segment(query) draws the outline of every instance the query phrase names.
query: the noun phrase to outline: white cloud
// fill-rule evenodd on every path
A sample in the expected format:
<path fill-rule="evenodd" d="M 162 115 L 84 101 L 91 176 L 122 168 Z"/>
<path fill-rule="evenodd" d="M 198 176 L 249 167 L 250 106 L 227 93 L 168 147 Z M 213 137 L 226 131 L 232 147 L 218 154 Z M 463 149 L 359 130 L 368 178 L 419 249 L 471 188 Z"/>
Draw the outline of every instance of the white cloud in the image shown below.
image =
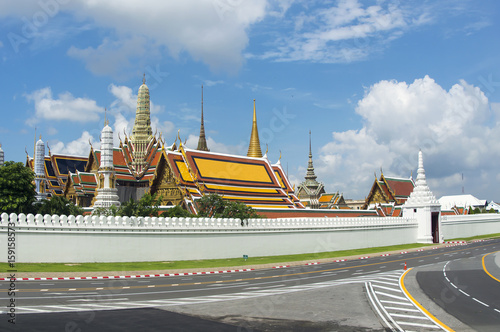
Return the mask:
<path fill-rule="evenodd" d="M 66 92 L 59 94 L 57 99 L 53 98 L 51 87 L 46 87 L 26 95 L 25 96 L 27 100 L 34 103 L 35 109 L 35 113 L 34 117 L 28 119 L 26 122 L 31 125 L 35 124 L 42 119 L 47 120 L 60 120 L 85 123 L 98 121 L 100 116 L 104 109 L 96 104 L 96 101 L 86 98 L 75 98 L 70 92 Z"/>
<path fill-rule="evenodd" d="M 77 139 L 66 144 L 60 141 L 55 141 L 55 143 L 50 142 L 50 148 L 52 153 L 57 154 L 61 154 L 83 156 L 87 157 L 90 151 L 90 146 L 89 142 L 94 143 L 95 139 L 88 131 L 84 131 L 81 136 L 81 137 Z"/>
<path fill-rule="evenodd" d="M 96 48 L 88 47 L 84 49 L 80 49 L 74 46 L 70 47 L 67 53 L 69 56 L 82 61 L 86 64 L 86 68 L 96 75 L 108 75 L 114 77 L 119 80 L 129 79 L 134 74 L 136 68 L 142 68 L 146 65 L 146 60 L 159 59 L 157 47 L 149 40 L 143 36 L 133 36 L 128 38 L 125 37 L 118 40 L 112 40 L 105 38 L 101 44 Z"/>
<path fill-rule="evenodd" d="M 374 177 L 373 173 L 382 167 L 386 175 L 408 177 L 411 170 L 416 170 L 418 149 L 422 149 L 427 172 L 436 195 L 460 193 L 462 185 L 457 179 L 457 174 L 465 173 L 467 178 L 477 178 L 481 169 L 481 174 L 486 180 L 466 183 L 466 188 L 474 192 L 486 187 L 486 192 L 494 194 L 496 185 L 487 180 L 497 176 L 497 166 L 500 161 L 500 147 L 496 143 L 500 137 L 500 119 L 498 112 L 492 112 L 487 98 L 479 88 L 462 81 L 454 85 L 447 91 L 427 76 L 410 84 L 394 81 L 380 81 L 367 89 L 364 96 L 358 103 L 356 111 L 363 119 L 364 125 L 362 129 L 333 133 L 331 142 L 321 148 L 316 168 L 320 179 L 336 190 L 340 190 L 354 197 L 361 198 L 367 195 Z"/>
<path fill-rule="evenodd" d="M 105 38 L 100 46 L 80 49 L 75 46 L 70 49 L 68 54 L 85 62 L 88 68 L 95 73 L 117 75 L 120 66 L 131 67 L 130 57 L 135 57 L 139 59 L 143 56 L 151 57 L 151 52 L 158 54 L 165 49 L 172 57 L 176 58 L 186 51 L 195 61 L 200 61 L 210 66 L 212 70 L 236 71 L 243 62 L 242 52 L 246 47 L 249 40 L 246 30 L 265 16 L 266 0 L 245 1 L 199 1 L 195 0 L 173 1 L 152 0 L 139 2 L 131 0 L 97 2 L 90 0 L 81 0 L 74 3 L 71 7 L 78 17 L 92 19 L 98 27 L 108 28 L 115 33 L 116 39 Z"/>
<path fill-rule="evenodd" d="M 294 31 L 287 35 L 277 38 L 275 48 L 264 53 L 258 57 L 265 59 L 273 59 L 279 61 L 308 61 L 329 63 L 350 62 L 362 60 L 372 53 L 382 51 L 389 42 L 399 37 L 412 26 L 431 23 L 429 19 L 424 19 L 426 15 L 425 5 L 406 7 L 396 2 L 386 1 L 378 1 L 376 5 L 364 6 L 357 0 L 340 0 L 334 6 L 312 10 L 307 8 L 305 13 L 303 12 L 290 19 L 294 22 Z"/>

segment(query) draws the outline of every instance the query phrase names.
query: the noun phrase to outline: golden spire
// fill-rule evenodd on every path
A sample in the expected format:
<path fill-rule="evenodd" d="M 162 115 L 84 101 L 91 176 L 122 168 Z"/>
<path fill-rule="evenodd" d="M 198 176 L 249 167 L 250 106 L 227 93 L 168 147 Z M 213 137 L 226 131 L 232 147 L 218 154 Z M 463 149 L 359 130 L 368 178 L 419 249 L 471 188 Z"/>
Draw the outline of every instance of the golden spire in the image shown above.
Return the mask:
<path fill-rule="evenodd" d="M 256 114 L 255 99 L 254 100 L 253 117 L 253 121 L 251 134 L 249 147 L 248 149 L 247 156 L 261 158 L 262 156 L 262 152 L 261 150 L 259 138 L 257 124 Z"/>
<path fill-rule="evenodd" d="M 205 151 L 209 151 L 207 144 L 206 139 L 204 124 L 203 104 L 203 84 L 201 87 L 201 122 L 199 139 L 198 143 L 197 150 Z"/>

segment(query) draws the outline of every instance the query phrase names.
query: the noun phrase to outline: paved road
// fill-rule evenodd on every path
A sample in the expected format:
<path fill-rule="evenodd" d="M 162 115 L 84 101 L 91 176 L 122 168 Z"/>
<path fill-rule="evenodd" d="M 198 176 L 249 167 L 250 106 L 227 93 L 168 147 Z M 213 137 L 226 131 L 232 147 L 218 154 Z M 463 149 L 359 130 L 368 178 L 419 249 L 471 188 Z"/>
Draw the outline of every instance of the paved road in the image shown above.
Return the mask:
<path fill-rule="evenodd" d="M 495 276 L 500 276 L 500 269 L 495 261 L 500 262 L 500 253 L 493 253 L 484 255 L 476 255 L 466 258 L 462 258 L 448 261 L 443 264 L 436 265 L 431 271 L 417 271 L 416 278 L 421 288 L 430 298 L 447 312 L 474 329 L 480 331 L 498 331 L 500 327 L 500 280 Z"/>
<path fill-rule="evenodd" d="M 109 330 L 111 324 L 119 330 L 148 329 L 152 331 L 163 330 L 167 325 L 169 330 L 210 331 L 212 325 L 214 330 L 249 330 L 246 324 L 252 321 L 252 330 L 288 330 L 292 331 L 353 330 L 354 326 L 347 316 L 358 307 L 362 307 L 367 320 L 362 330 L 382 330 L 386 324 L 371 308 L 369 297 L 357 298 L 343 293 L 345 316 L 341 322 L 334 316 L 344 308 L 332 310 L 322 318 L 301 315 L 307 307 L 299 306 L 301 302 L 313 307 L 318 301 L 314 298 L 322 298 L 344 289 L 356 286 L 362 292 L 367 289 L 384 301 L 384 293 L 395 296 L 391 291 L 395 292 L 397 287 L 386 284 L 396 280 L 406 261 L 409 267 L 448 262 L 450 259 L 468 257 L 496 250 L 500 245 L 498 240 L 432 250 L 343 262 L 337 262 L 280 269 L 272 269 L 216 275 L 202 275 L 156 278 L 108 280 L 52 281 L 16 281 L 16 325 L 8 324 L 5 311 L 0 318 L 0 330 L 19 330 L 22 324 L 23 330 L 64 331 Z M 281 311 L 291 308 L 286 314 L 280 314 L 283 319 L 273 317 L 273 313 L 268 311 L 271 321 L 256 321 L 256 316 L 265 317 L 267 312 L 260 310 L 260 314 L 247 318 L 244 311 L 236 313 L 232 320 L 225 317 L 230 308 L 238 311 L 237 303 L 242 303 L 241 308 L 245 308 L 243 302 L 264 303 L 270 298 L 293 299 L 291 303 L 284 300 L 278 305 Z M 1 282 L 0 287 L 0 302 L 4 311 L 11 297 L 7 295 L 8 282 Z M 322 301 L 330 301 L 333 308 L 336 302 L 329 298 Z M 224 308 L 226 312 L 217 312 L 217 308 Z M 200 307 L 202 312 L 190 309 Z M 393 278 L 385 281 L 379 278 Z M 316 305 L 316 310 L 320 310 L 320 306 Z"/>

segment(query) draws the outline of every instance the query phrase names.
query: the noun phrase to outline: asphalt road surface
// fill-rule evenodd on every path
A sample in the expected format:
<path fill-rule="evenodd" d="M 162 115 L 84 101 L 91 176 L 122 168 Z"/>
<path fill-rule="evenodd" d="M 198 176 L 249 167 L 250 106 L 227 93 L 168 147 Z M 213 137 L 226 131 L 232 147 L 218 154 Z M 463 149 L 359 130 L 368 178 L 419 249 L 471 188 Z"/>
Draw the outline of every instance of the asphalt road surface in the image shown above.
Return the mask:
<path fill-rule="evenodd" d="M 500 262 L 500 253 L 495 253 L 451 260 L 443 264 L 435 265 L 433 270 L 417 272 L 417 280 L 422 290 L 436 303 L 446 311 L 477 331 L 500 331 L 500 325 L 500 273 L 500 269 L 496 262 Z"/>
<path fill-rule="evenodd" d="M 433 274 L 423 274 L 418 278 L 426 278 L 421 284 L 430 285 L 438 284 L 444 279 L 442 268 L 445 263 L 448 279 L 459 278 L 457 284 L 474 283 L 478 269 L 460 264 L 458 260 L 480 261 L 484 254 L 500 250 L 500 242 L 497 240 L 388 256 L 375 256 L 368 259 L 232 273 L 152 278 L 101 280 L 36 281 L 15 281 L 15 295 L 9 295 L 10 282 L 0 282 L 0 301 L 1 305 L 0 331 L 253 331 L 384 331 L 388 326 L 408 330 L 438 330 L 432 322 L 415 314 L 408 314 L 417 309 L 405 304 L 400 305 L 408 309 L 401 314 L 390 312 L 388 308 L 403 310 L 390 302 L 403 303 L 404 294 L 397 294 L 399 277 L 403 272 L 405 262 L 411 267 L 440 265 L 440 270 Z M 481 300 L 488 301 L 490 307 L 496 306 L 493 295 L 483 298 L 479 292 L 488 293 L 488 288 L 498 289 L 498 282 L 487 275 L 483 284 L 490 282 L 487 287 L 472 286 L 462 289 Z M 15 299 L 15 324 L 8 322 L 9 304 Z M 495 256 L 491 253 L 486 260 L 494 274 Z M 442 286 L 428 292 L 431 299 L 436 291 L 442 292 Z M 489 309 L 478 303 L 479 312 Z M 450 309 L 449 314 L 462 316 Z M 500 326 L 492 321 L 488 326 Z M 381 315 L 385 310 L 389 315 Z"/>

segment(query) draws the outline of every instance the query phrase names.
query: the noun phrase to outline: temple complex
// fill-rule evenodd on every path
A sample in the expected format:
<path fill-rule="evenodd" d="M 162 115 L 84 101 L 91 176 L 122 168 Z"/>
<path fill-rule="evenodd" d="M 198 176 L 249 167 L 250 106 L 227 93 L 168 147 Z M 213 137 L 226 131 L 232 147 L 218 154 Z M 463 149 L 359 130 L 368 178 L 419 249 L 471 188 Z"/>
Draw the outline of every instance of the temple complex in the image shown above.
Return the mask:
<path fill-rule="evenodd" d="M 132 134 L 129 138 L 126 134 L 117 147 L 112 147 L 112 131 L 107 123 L 101 135 L 102 139 L 100 150 L 92 146 L 83 166 L 74 167 L 67 172 L 64 181 L 61 181 L 62 191 L 53 194 L 63 195 L 81 207 L 98 207 L 106 205 L 104 195 L 114 205 L 133 199 L 140 199 L 145 193 L 156 194 L 162 198 L 161 205 L 167 206 L 180 205 L 192 212 L 196 212 L 196 200 L 207 194 L 216 193 L 229 200 L 239 201 L 256 208 L 304 209 L 304 205 L 300 202 L 279 161 L 273 164 L 262 154 L 258 132 L 255 99 L 253 106 L 253 120 L 247 157 L 217 153 L 209 151 L 205 135 L 203 105 L 203 87 L 202 90 L 200 136 L 196 150 L 187 148 L 178 135 L 178 140 L 170 146 L 166 145 L 161 136 L 153 135 L 151 128 L 149 90 L 144 79 L 138 91 L 136 116 Z"/>
<path fill-rule="evenodd" d="M 350 216 L 401 216 L 401 208 L 412 192 L 415 185 L 412 178 L 407 179 L 386 177 L 381 173 L 380 180 L 376 178 L 362 208 L 354 210 L 349 207 L 341 193 L 327 193 L 315 174 L 312 157 L 311 131 L 309 134 L 309 157 L 305 180 L 295 189 L 281 165 L 281 158 L 275 163 L 271 163 L 261 149 L 257 123 L 256 104 L 253 100 L 253 117 L 247 156 L 225 154 L 209 151 L 207 144 L 204 125 L 203 88 L 201 94 L 201 113 L 200 132 L 197 149 L 190 149 L 183 144 L 179 132 L 174 144 L 166 145 L 161 135 L 153 134 L 150 117 L 150 94 L 144 78 L 138 91 L 136 115 L 133 130 L 129 138 L 126 132 L 123 138 L 119 136 L 119 145 L 113 147 L 113 132 L 107 121 L 101 133 L 101 146 L 97 150 L 91 143 L 88 157 L 52 154 L 51 150 L 45 157 L 45 145 L 41 139 L 35 143 L 35 158 L 27 157 L 26 165 L 35 171 L 35 181 L 38 199 L 55 196 L 64 196 L 79 206 L 89 208 L 116 206 L 131 199 L 137 200 L 147 193 L 161 197 L 161 206 L 179 205 L 193 213 L 197 212 L 197 200 L 205 195 L 218 194 L 228 200 L 241 202 L 256 209 L 262 214 L 272 218 L 317 216 L 321 217 Z"/>

